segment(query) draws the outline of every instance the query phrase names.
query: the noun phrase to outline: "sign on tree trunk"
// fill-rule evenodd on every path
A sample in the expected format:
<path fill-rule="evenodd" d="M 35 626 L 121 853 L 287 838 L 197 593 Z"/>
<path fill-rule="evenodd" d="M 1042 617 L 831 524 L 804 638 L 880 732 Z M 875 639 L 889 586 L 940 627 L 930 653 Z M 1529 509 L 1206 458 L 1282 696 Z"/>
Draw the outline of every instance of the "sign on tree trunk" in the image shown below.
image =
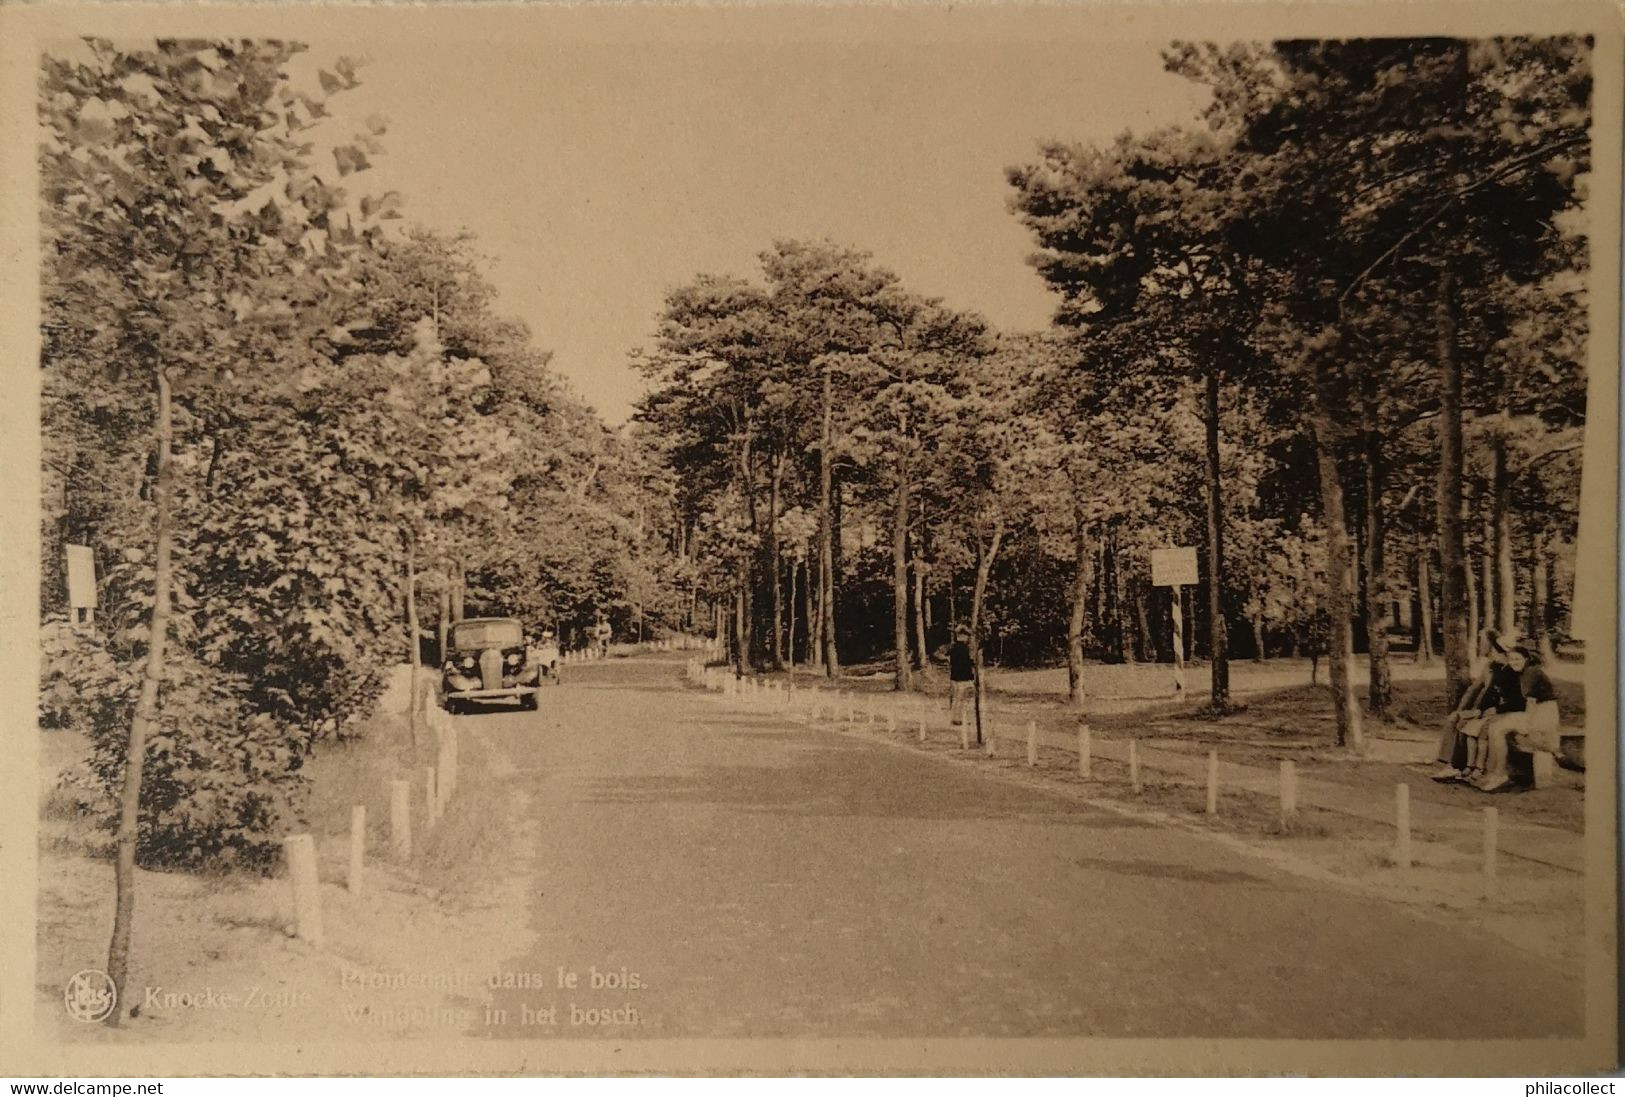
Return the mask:
<path fill-rule="evenodd" d="M 67 545 L 66 552 L 68 597 L 75 624 L 90 624 L 97 602 L 94 559 L 91 547 L 82 545 Z"/>

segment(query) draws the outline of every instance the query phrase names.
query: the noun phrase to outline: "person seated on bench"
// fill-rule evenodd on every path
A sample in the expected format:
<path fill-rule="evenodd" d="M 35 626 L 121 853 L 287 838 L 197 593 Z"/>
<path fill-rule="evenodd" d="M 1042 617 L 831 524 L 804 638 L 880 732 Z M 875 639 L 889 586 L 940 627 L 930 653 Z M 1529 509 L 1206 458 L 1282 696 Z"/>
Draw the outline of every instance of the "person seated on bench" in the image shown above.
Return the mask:
<path fill-rule="evenodd" d="M 1440 739 L 1436 756 L 1439 766 L 1430 776 L 1437 782 L 1464 781 L 1477 776 L 1475 769 L 1479 762 L 1479 733 L 1483 719 L 1494 709 L 1494 672 L 1505 661 L 1498 645 L 1498 633 L 1491 628 L 1480 637 L 1480 655 L 1484 660 L 1478 675 L 1463 694 L 1455 710 L 1447 715 Z"/>
<path fill-rule="evenodd" d="M 1558 735 L 1559 714 L 1554 688 L 1534 650 L 1521 641 L 1508 646 L 1507 666 L 1518 673 L 1516 702 L 1501 708 L 1484 722 L 1482 733 L 1485 757 L 1484 773 L 1474 786 L 1484 792 L 1501 792 L 1513 787 L 1507 771 L 1509 739 L 1523 752 L 1542 750 L 1555 754 L 1559 750 Z"/>

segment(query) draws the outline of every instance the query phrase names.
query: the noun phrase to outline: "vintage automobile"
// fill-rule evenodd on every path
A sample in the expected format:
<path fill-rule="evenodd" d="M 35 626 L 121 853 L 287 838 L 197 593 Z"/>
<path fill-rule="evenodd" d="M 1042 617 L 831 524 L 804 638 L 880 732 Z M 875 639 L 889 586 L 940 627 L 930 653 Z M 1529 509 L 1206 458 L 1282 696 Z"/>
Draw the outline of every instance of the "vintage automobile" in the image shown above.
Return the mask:
<path fill-rule="evenodd" d="M 466 618 L 451 626 L 443 666 L 441 700 L 447 711 L 457 713 L 476 705 L 517 702 L 520 708 L 531 711 L 537 709 L 541 669 L 529 660 L 521 622 L 513 617 Z"/>

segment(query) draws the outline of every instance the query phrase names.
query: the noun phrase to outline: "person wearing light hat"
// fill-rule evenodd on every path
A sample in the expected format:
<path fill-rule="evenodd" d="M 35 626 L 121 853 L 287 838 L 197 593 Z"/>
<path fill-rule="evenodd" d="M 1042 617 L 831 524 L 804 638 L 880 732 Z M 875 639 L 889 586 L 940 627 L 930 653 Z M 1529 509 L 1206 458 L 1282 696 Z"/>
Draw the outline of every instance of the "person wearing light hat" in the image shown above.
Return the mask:
<path fill-rule="evenodd" d="M 545 675 L 556 680 L 558 676 L 558 661 L 560 657 L 560 651 L 555 629 L 546 626 L 541 633 L 540 638 L 535 647 L 535 658 L 542 668 Z"/>
<path fill-rule="evenodd" d="M 1508 670 L 1516 675 L 1516 685 L 1504 690 L 1498 700 L 1497 711 L 1485 721 L 1482 732 L 1484 773 L 1474 786 L 1484 792 L 1503 792 L 1513 787 L 1506 769 L 1510 738 L 1523 751 L 1545 750 L 1555 754 L 1558 749 L 1559 712 L 1554 687 L 1533 648 L 1521 639 L 1502 640 Z"/>

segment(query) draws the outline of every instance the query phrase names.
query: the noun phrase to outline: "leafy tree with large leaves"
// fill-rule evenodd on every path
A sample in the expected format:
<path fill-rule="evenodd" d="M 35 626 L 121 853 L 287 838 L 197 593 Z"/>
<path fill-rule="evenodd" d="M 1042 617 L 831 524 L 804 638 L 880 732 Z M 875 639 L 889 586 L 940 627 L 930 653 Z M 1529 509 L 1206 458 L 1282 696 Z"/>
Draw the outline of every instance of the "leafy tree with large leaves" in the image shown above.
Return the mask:
<path fill-rule="evenodd" d="M 151 534 L 127 539 L 135 588 L 144 580 L 151 597 L 124 603 L 148 618 L 142 639 L 126 624 L 116 630 L 114 661 L 142 664 L 123 756 L 116 864 L 117 898 L 107 972 L 121 992 L 127 971 L 135 866 L 143 813 L 143 773 L 153 747 L 163 756 L 160 693 L 171 676 L 177 593 L 185 594 L 186 561 L 175 560 L 177 511 L 194 503 L 177 495 L 177 480 L 207 466 L 194 439 L 212 427 L 212 388 L 238 371 L 274 373 L 318 344 L 329 324 L 345 246 L 332 219 L 344 202 L 343 190 L 315 175 L 305 134 L 325 111 L 320 99 L 289 87 L 284 68 L 301 47 L 276 41 L 161 41 L 129 47 L 92 39 L 44 59 L 40 99 L 45 135 L 41 151 L 47 392 L 64 398 L 105 381 L 123 387 L 115 404 L 122 429 L 142 431 L 140 506 L 122 510 L 104 497 L 95 501 L 103 528 L 129 535 L 144 518 Z M 200 711 L 172 714 L 181 725 L 214 726 L 224 695 L 204 687 Z M 95 464 L 63 455 L 74 443 L 48 445 L 47 462 L 74 475 Z M 360 153 L 341 145 L 334 158 L 340 175 L 354 169 Z M 356 82 L 347 63 L 326 76 L 337 91 Z M 46 416 L 47 426 L 61 424 L 60 407 Z M 114 567 L 107 582 L 124 580 Z"/>

